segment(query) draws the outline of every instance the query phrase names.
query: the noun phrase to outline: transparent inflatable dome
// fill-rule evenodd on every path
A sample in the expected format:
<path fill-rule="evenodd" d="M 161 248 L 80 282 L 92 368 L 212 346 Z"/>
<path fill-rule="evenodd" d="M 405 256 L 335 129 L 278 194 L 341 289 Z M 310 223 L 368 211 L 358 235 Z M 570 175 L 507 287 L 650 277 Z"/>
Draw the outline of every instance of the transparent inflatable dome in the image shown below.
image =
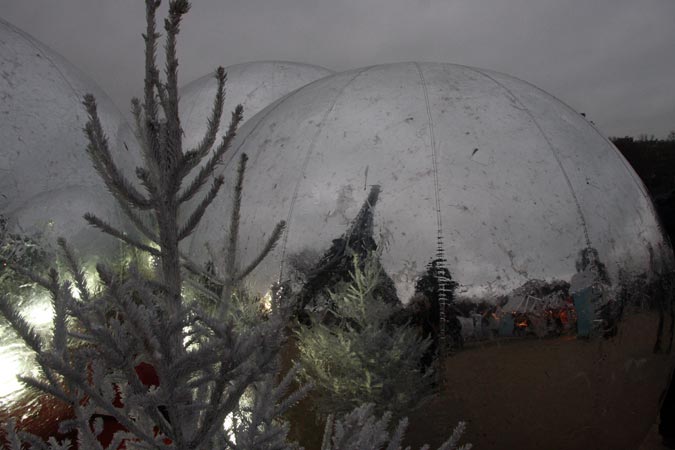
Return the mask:
<path fill-rule="evenodd" d="M 444 356 L 438 360 L 438 376 L 445 380 L 438 395 L 411 413 L 407 444 L 439 446 L 447 436 L 449 425 L 465 419 L 469 425 L 465 440 L 480 448 L 633 450 L 638 447 L 653 424 L 660 400 L 673 371 L 673 255 L 643 186 L 616 148 L 579 114 L 550 95 L 525 82 L 500 73 L 449 64 L 403 63 L 359 69 L 326 77 L 291 93 L 248 120 L 239 132 L 230 161 L 223 170 L 230 185 L 235 178 L 237 156 L 244 152 L 250 157 L 244 183 L 237 259 L 244 267 L 261 251 L 275 223 L 285 219 L 287 226 L 275 249 L 247 279 L 248 287 L 262 294 L 277 280 L 299 305 L 321 308 L 320 302 L 306 303 L 304 295 L 317 293 L 321 283 L 343 277 L 346 248 L 379 246 L 385 277 L 383 300 L 396 295 Z M 225 241 L 232 206 L 231 195 L 222 195 L 203 219 L 189 250 L 193 258 L 207 261 L 226 248 Z M 299 428 L 309 427 L 300 443 L 310 449 L 322 431 L 301 418 Z M 447 275 L 459 285 L 445 300 L 446 320 L 438 319 L 444 309 L 440 292 L 450 291 Z"/>
<path fill-rule="evenodd" d="M 87 143 L 83 130 L 88 116 L 81 102 L 85 94 L 92 93 L 97 99 L 98 111 L 115 159 L 125 172 L 132 174 L 136 165 L 135 140 L 129 127 L 115 106 L 101 89 L 62 57 L 30 36 L 6 22 L 0 20 L 0 68 L 4 76 L 0 79 L 0 95 L 3 99 L 0 105 L 0 141 L 4 144 L 0 156 L 0 213 L 5 216 L 12 231 L 27 234 L 49 234 L 55 231 L 72 241 L 73 245 L 94 251 L 98 244 L 109 246 L 110 238 L 88 226 L 81 217 L 87 211 L 105 213 L 116 225 L 121 223 L 119 212 L 113 214 L 115 202 L 96 173 L 85 150 Z"/>
<path fill-rule="evenodd" d="M 225 68 L 227 74 L 225 102 L 221 127 L 223 134 L 227 129 L 231 113 L 238 104 L 242 104 L 244 111 L 244 121 L 252 117 L 258 112 L 276 100 L 297 89 L 316 80 L 332 74 L 330 70 L 317 66 L 293 62 L 277 61 L 259 61 L 232 65 Z M 194 148 L 206 133 L 207 121 L 211 113 L 217 89 L 217 83 L 212 73 L 188 83 L 180 89 L 180 106 L 181 121 L 185 134 L 183 145 L 185 149 Z"/>
<path fill-rule="evenodd" d="M 370 67 L 330 76 L 304 87 L 259 113 L 242 127 L 235 143 L 236 152 L 246 152 L 250 159 L 244 187 L 240 260 L 257 253 L 264 242 L 262 238 L 278 220 L 287 220 L 287 229 L 277 248 L 251 277 L 251 284 L 262 291 L 280 276 L 289 275 L 299 258 L 318 258 L 345 232 L 375 184 L 381 191 L 374 211 L 374 228 L 388 248 L 382 256 L 383 266 L 396 285 L 399 298 L 405 302 L 412 296 L 415 281 L 435 256 L 440 236 L 448 267 L 461 295 L 484 298 L 504 294 L 531 280 L 569 280 L 576 271 L 576 262 L 584 248 L 594 248 L 616 282 L 619 271 L 641 272 L 648 269 L 651 255 L 666 245 L 650 201 L 641 182 L 619 153 L 585 118 L 545 92 L 525 82 L 503 74 L 451 64 L 403 63 Z M 223 242 L 230 203 L 223 199 L 207 215 L 192 244 L 191 253 L 198 258 L 205 242 Z M 229 180 L 234 179 L 234 163 L 225 168 Z"/>

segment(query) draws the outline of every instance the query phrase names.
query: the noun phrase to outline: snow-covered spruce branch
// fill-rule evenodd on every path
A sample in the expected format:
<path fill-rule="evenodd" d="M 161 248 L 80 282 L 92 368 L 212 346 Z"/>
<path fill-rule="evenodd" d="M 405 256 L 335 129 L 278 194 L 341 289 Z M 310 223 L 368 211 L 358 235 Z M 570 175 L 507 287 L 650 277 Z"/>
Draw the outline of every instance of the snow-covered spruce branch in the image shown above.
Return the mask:
<path fill-rule="evenodd" d="M 379 414 L 390 410 L 397 419 L 432 394 L 433 373 L 431 368 L 422 368 L 420 358 L 430 346 L 430 338 L 421 338 L 415 328 L 406 324 L 396 325 L 392 320 L 399 308 L 381 298 L 376 294 L 382 271 L 377 253 L 371 253 L 361 263 L 357 255 L 353 255 L 350 281 L 338 285 L 330 298 L 331 302 L 324 310 L 310 316 L 310 324 L 299 328 L 297 332 L 301 367 L 301 381 L 315 383 L 314 410 L 320 418 L 332 414 L 346 413 L 364 402 L 373 404 L 374 411 Z"/>
<path fill-rule="evenodd" d="M 403 437 L 408 424 L 407 419 L 401 419 L 392 433 L 389 432 L 389 423 L 391 419 L 391 413 L 386 413 L 378 418 L 374 413 L 374 404 L 365 404 L 355 409 L 336 422 L 330 415 L 326 423 L 321 450 L 401 450 Z M 460 422 L 455 428 L 450 438 L 441 445 L 437 450 L 471 450 L 472 444 L 466 444 L 458 447 L 462 435 L 465 429 L 465 422 Z M 428 450 L 429 446 L 425 445 L 420 450 Z M 410 450 L 409 446 L 404 450 Z"/>

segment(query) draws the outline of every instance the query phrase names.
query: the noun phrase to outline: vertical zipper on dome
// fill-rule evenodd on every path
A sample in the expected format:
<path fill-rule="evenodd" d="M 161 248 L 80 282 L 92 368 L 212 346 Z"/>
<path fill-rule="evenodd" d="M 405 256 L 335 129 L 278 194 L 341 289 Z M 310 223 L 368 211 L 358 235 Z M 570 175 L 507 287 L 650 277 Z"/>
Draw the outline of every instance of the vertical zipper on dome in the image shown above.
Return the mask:
<path fill-rule="evenodd" d="M 447 312 L 448 306 L 449 280 L 445 274 L 447 273 L 443 236 L 443 232 L 440 199 L 440 189 L 438 171 L 437 148 L 434 126 L 428 92 L 427 84 L 422 70 L 418 62 L 414 62 L 420 77 L 424 95 L 428 119 L 434 183 L 435 207 L 436 211 L 437 225 L 436 274 L 435 274 L 438 284 L 438 289 L 439 311 L 440 315 L 439 322 L 439 344 L 441 356 L 444 356 L 448 349 L 447 334 L 446 328 L 448 323 Z"/>

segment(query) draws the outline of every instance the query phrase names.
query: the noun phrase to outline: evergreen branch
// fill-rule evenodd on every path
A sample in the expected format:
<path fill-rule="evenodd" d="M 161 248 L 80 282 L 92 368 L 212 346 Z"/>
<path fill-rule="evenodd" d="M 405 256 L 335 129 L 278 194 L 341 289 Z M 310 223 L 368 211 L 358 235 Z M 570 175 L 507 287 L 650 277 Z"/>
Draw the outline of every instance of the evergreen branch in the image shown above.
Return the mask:
<path fill-rule="evenodd" d="M 9 298 L 3 295 L 4 296 L 0 296 L 0 313 L 9 323 L 26 344 L 38 355 L 44 347 L 42 339 L 36 331 L 10 303 Z"/>
<path fill-rule="evenodd" d="M 66 419 L 61 421 L 58 425 L 59 425 L 58 429 L 60 434 L 67 434 L 71 432 L 72 431 L 77 431 L 77 424 L 78 424 L 77 420 L 73 419 Z"/>
<path fill-rule="evenodd" d="M 165 115 L 168 122 L 174 126 L 171 128 L 178 132 L 177 138 L 180 143 L 180 131 L 178 111 L 178 81 L 177 77 L 178 61 L 176 55 L 176 39 L 180 29 L 180 23 L 183 16 L 189 12 L 190 6 L 188 0 L 172 0 L 169 5 L 169 16 L 165 21 L 165 29 L 167 33 L 165 49 L 166 57 L 166 70 L 167 82 L 166 86 L 167 102 L 168 107 L 165 111 Z"/>
<path fill-rule="evenodd" d="M 401 450 L 401 443 L 405 434 L 408 424 L 408 419 L 403 417 L 399 422 L 393 434 L 390 439 L 386 450 Z"/>
<path fill-rule="evenodd" d="M 325 424 L 322 442 L 320 449 L 323 450 L 331 450 L 330 444 L 331 442 L 332 432 L 334 421 L 334 414 L 329 414 L 326 420 L 326 424 Z"/>
<path fill-rule="evenodd" d="M 69 331 L 68 334 L 69 337 L 89 344 L 94 344 L 98 341 L 96 341 L 96 337 L 90 334 L 81 333 Z M 75 317 L 79 318 L 79 316 L 72 316 Z"/>
<path fill-rule="evenodd" d="M 17 378 L 20 382 L 26 386 L 40 391 L 50 395 L 68 404 L 72 404 L 76 401 L 70 396 L 63 391 L 60 387 L 48 384 L 42 381 L 36 379 L 32 377 L 27 377 L 18 375 Z"/>
<path fill-rule="evenodd" d="M 42 339 L 36 331 L 10 303 L 8 297 L 0 295 L 0 315 L 4 316 L 9 323 L 23 341 L 39 356 L 44 350 L 44 343 Z M 53 275 L 51 280 L 44 279 L 23 268 L 11 266 L 12 269 L 25 276 L 43 287 L 54 295 L 58 295 L 58 285 L 55 287 L 53 283 Z M 45 376 L 52 384 L 57 385 L 54 375 L 48 367 L 41 363 L 38 357 L 38 362 L 43 370 Z M 53 268 L 50 275 L 56 273 Z"/>
<path fill-rule="evenodd" d="M 172 0 L 169 4 L 169 16 L 165 21 L 166 39 L 165 46 L 166 64 L 165 69 L 167 80 L 166 85 L 156 84 L 161 95 L 166 125 L 162 134 L 165 140 L 165 145 L 163 145 L 165 166 L 163 171 L 167 176 L 168 193 L 174 194 L 180 188 L 180 180 L 178 176 L 178 169 L 183 158 L 182 147 L 182 134 L 178 109 L 179 98 L 178 93 L 178 60 L 176 56 L 176 38 L 179 33 L 182 16 L 190 10 L 190 3 L 186 0 Z"/>
<path fill-rule="evenodd" d="M 230 147 L 232 141 L 236 135 L 236 131 L 239 124 L 243 118 L 243 107 L 238 105 L 232 115 L 231 121 L 227 132 L 213 155 L 208 161 L 200 170 L 195 178 L 190 184 L 179 196 L 179 204 L 189 200 L 196 194 L 206 181 L 214 172 L 217 165 L 221 163 L 222 158 L 225 153 Z"/>
<path fill-rule="evenodd" d="M 160 251 L 147 245 L 146 245 L 135 239 L 118 230 L 99 218 L 90 213 L 86 213 L 84 216 L 85 220 L 91 225 L 112 236 L 127 243 L 128 244 L 145 251 L 156 257 L 161 257 L 162 255 Z"/>
<path fill-rule="evenodd" d="M 237 274 L 235 282 L 239 282 L 249 275 L 276 246 L 281 236 L 286 225 L 286 221 L 280 221 L 275 227 L 270 237 L 259 255 L 245 268 L 241 272 Z"/>
<path fill-rule="evenodd" d="M 278 385 L 275 390 L 278 394 L 277 400 L 279 403 L 277 407 L 278 414 L 282 415 L 304 398 L 305 398 L 314 386 L 311 384 L 306 384 L 285 397 L 282 402 L 280 401 L 289 389 L 292 382 L 296 381 L 296 376 L 300 369 L 300 365 L 296 363 L 286 374 Z"/>
<path fill-rule="evenodd" d="M 159 122 L 154 122 L 147 118 L 147 114 L 146 112 L 145 124 L 144 128 L 149 149 L 149 156 L 145 158 L 146 166 L 150 167 L 158 174 L 154 176 L 159 184 L 160 181 L 160 164 L 162 157 L 161 137 L 160 130 L 161 126 Z"/>
<path fill-rule="evenodd" d="M 52 296 L 52 303 L 54 310 L 54 314 L 53 323 L 54 327 L 53 336 L 53 349 L 61 358 L 65 357 L 67 350 L 66 306 L 66 299 L 63 297 L 70 297 L 70 283 L 65 282 L 62 289 L 59 289 L 59 280 L 57 271 L 53 269 L 50 272 L 50 277 L 53 285 Z"/>
<path fill-rule="evenodd" d="M 236 255 L 239 236 L 240 216 L 244 177 L 248 156 L 242 152 L 237 170 L 237 177 L 234 192 L 232 213 L 230 219 L 230 226 L 228 238 L 228 244 L 225 262 L 225 273 L 227 277 L 233 280 L 236 278 L 235 271 Z"/>
<path fill-rule="evenodd" d="M 228 301 L 231 296 L 237 282 L 236 267 L 236 256 L 239 237 L 240 215 L 244 176 L 248 157 L 245 153 L 242 152 L 237 169 L 237 177 L 234 190 L 233 205 L 230 220 L 230 226 L 228 236 L 228 243 L 225 255 L 224 268 L 224 273 L 225 277 L 228 282 L 223 288 L 221 292 L 221 305 Z"/>
<path fill-rule="evenodd" d="M 158 76 L 158 73 L 156 73 L 155 82 L 155 87 L 157 91 L 157 95 L 161 106 L 163 111 L 167 111 L 169 107 L 168 101 L 168 97 L 167 88 L 165 84 L 161 82 Z"/>
<path fill-rule="evenodd" d="M 80 295 L 80 297 L 83 301 L 88 303 L 90 300 L 89 292 L 84 273 L 81 267 L 78 263 L 72 251 L 68 245 L 65 239 L 61 237 L 56 240 L 61 249 L 65 257 L 66 262 L 66 266 L 72 277 L 75 282 L 76 287 Z"/>
<path fill-rule="evenodd" d="M 131 208 L 125 203 L 120 205 L 121 209 L 134 225 L 147 239 L 156 244 L 159 245 L 158 239 L 155 233 L 152 232 L 150 228 L 146 226 L 141 217 L 136 214 Z"/>
<path fill-rule="evenodd" d="M 460 420 L 454 429 L 452 434 L 449 439 L 442 444 L 437 450 L 454 450 L 458 444 L 462 436 L 466 429 L 466 423 Z M 466 444 L 462 446 L 457 450 L 469 450 L 472 448 L 472 444 Z"/>
<path fill-rule="evenodd" d="M 174 362 L 171 370 L 172 376 L 177 382 L 188 382 L 192 375 L 203 367 L 207 367 L 216 364 L 219 360 L 224 359 L 222 354 L 223 350 L 222 342 L 218 340 L 211 340 L 195 350 L 187 352 Z M 225 350 L 226 354 L 230 353 Z"/>
<path fill-rule="evenodd" d="M 227 373 L 223 364 L 220 372 L 213 389 L 210 401 L 211 408 L 206 412 L 204 420 L 189 447 L 199 448 L 199 441 L 204 442 L 206 437 L 212 436 L 215 431 L 222 425 L 228 413 L 236 408 L 247 387 L 253 382 L 253 377 L 251 373 L 248 373 L 235 382 L 230 384 L 226 399 L 223 403 L 222 398 L 227 385 L 227 377 L 223 376 Z"/>
<path fill-rule="evenodd" d="M 157 292 L 159 294 L 165 295 L 169 293 L 169 289 L 165 284 L 155 280 L 145 280 L 145 282 L 148 286 L 153 292 Z"/>
<path fill-rule="evenodd" d="M 146 139 L 142 107 L 140 101 L 136 96 L 131 99 L 131 110 L 132 116 L 134 120 L 134 126 L 133 128 L 134 134 L 138 141 L 141 147 L 142 156 L 149 154 L 148 147 L 148 143 Z"/>
<path fill-rule="evenodd" d="M 84 337 L 91 337 L 97 348 L 95 352 L 90 348 L 88 352 L 83 348 L 78 348 L 76 357 L 86 365 L 95 358 L 102 357 L 109 361 L 114 366 L 119 366 L 124 360 L 124 350 L 120 346 L 120 339 L 114 334 L 118 331 L 111 326 L 104 327 L 99 324 L 108 322 L 106 312 L 102 311 L 99 305 L 94 305 L 91 309 L 92 317 L 80 310 L 72 311 L 71 315 L 80 321 L 85 331 L 90 333 Z"/>
<path fill-rule="evenodd" d="M 222 411 L 222 398 L 228 385 L 228 381 L 227 373 L 231 371 L 236 363 L 233 359 L 229 357 L 220 363 L 218 374 L 211 392 L 209 404 L 212 405 L 210 409 L 206 411 L 205 417 L 201 427 L 199 435 L 213 432 L 213 428 L 223 421 L 224 417 L 220 418 L 219 409 Z M 226 409 L 234 407 L 245 390 L 245 387 L 250 383 L 241 383 L 241 380 L 231 380 L 230 390 L 225 403 L 231 403 L 231 407 Z M 202 318 L 203 322 L 207 318 Z"/>
<path fill-rule="evenodd" d="M 156 31 L 155 25 L 156 23 L 156 12 L 161 3 L 161 0 L 146 0 L 146 32 L 143 36 L 145 43 L 145 68 L 144 91 L 144 107 L 146 124 L 158 122 L 158 110 L 154 90 L 155 82 L 158 72 L 156 65 L 156 57 L 157 39 L 159 35 Z M 151 154 L 155 158 L 150 158 L 156 160 L 157 154 Z M 152 151 L 157 150 L 150 146 Z"/>
<path fill-rule="evenodd" d="M 148 183 L 147 189 L 150 185 L 155 187 L 158 183 L 158 180 L 152 174 L 158 173 L 156 162 L 154 158 L 153 145 L 150 138 L 150 134 L 146 125 L 147 121 L 145 119 L 143 112 L 143 108 L 138 98 L 132 98 L 132 113 L 134 120 L 134 134 L 140 144 L 142 156 L 147 168 L 150 168 L 149 173 L 149 179 L 152 183 Z"/>
<path fill-rule="evenodd" d="M 108 267 L 101 263 L 97 263 L 96 268 L 98 276 L 102 283 L 108 287 L 112 286 L 116 280 L 114 275 L 108 268 Z"/>
<path fill-rule="evenodd" d="M 224 178 L 222 175 L 215 178 L 211 187 L 211 188 L 205 197 L 196 208 L 190 216 L 188 220 L 178 234 L 178 241 L 181 241 L 191 234 L 199 223 L 209 205 L 213 202 L 220 188 L 224 182 Z"/>
<path fill-rule="evenodd" d="M 161 154 L 158 160 L 159 185 L 162 192 L 165 193 L 168 179 L 168 174 L 170 174 L 170 169 L 173 165 L 172 161 L 174 156 L 168 148 L 169 142 L 167 131 L 167 122 L 163 120 L 157 124 L 159 149 L 161 149 Z"/>
<path fill-rule="evenodd" d="M 226 73 L 222 67 L 218 67 L 215 76 L 217 83 L 217 91 L 212 110 L 211 115 L 208 119 L 206 133 L 204 137 L 196 147 L 185 153 L 181 170 L 185 170 L 180 175 L 181 179 L 199 163 L 208 153 L 214 144 L 219 130 L 224 106 L 225 94 L 225 84 L 227 77 Z"/>
<path fill-rule="evenodd" d="M 87 151 L 94 166 L 97 171 L 103 179 L 108 188 L 120 201 L 125 200 L 130 202 L 136 207 L 140 209 L 148 209 L 152 207 L 152 203 L 143 197 L 126 179 L 120 172 L 113 160 L 111 155 L 107 138 L 104 132 L 98 115 L 96 102 L 94 98 L 91 94 L 87 94 L 84 98 L 83 104 L 89 116 L 85 129 L 89 142 L 87 147 Z"/>
<path fill-rule="evenodd" d="M 18 435 L 22 441 L 30 445 L 30 450 L 53 450 L 40 438 L 31 433 L 26 432 L 22 431 L 18 431 Z M 21 450 L 22 450 L 26 447 L 22 447 Z"/>
<path fill-rule="evenodd" d="M 45 364 L 52 368 L 70 381 L 88 397 L 90 401 L 93 401 L 95 405 L 101 408 L 107 414 L 113 417 L 124 427 L 134 434 L 135 436 L 148 442 L 154 442 L 154 438 L 137 426 L 135 422 L 128 417 L 111 403 L 101 396 L 96 388 L 90 384 L 81 371 L 71 367 L 63 361 L 48 354 L 44 354 L 42 358 Z M 76 407 L 76 411 L 80 410 Z"/>
<path fill-rule="evenodd" d="M 203 311 L 199 311 L 195 320 L 200 322 L 214 334 L 219 339 L 229 346 L 223 348 L 230 348 L 235 345 L 233 344 L 234 336 L 233 332 L 234 324 L 232 318 L 226 319 L 224 321 L 210 314 L 208 314 Z"/>
<path fill-rule="evenodd" d="M 22 450 L 21 442 L 17 433 L 16 424 L 14 417 L 10 417 L 7 421 L 5 425 L 5 433 L 6 445 L 8 445 L 7 450 Z"/>
<path fill-rule="evenodd" d="M 131 433 L 120 430 L 114 432 L 112 440 L 106 448 L 107 449 L 122 449 L 126 448 L 125 441 L 133 440 L 135 436 Z M 151 449 L 153 447 L 144 447 L 147 449 Z M 143 448 L 141 445 L 136 448 Z"/>
<path fill-rule="evenodd" d="M 189 258 L 189 257 L 181 252 L 180 256 L 181 258 L 181 265 L 190 272 L 195 275 L 199 276 L 203 276 L 208 281 L 222 286 L 226 284 L 226 281 L 220 278 L 216 275 L 207 271 Z"/>
<path fill-rule="evenodd" d="M 47 290 L 50 290 L 51 285 L 48 279 L 44 278 L 21 266 L 8 260 L 7 267 L 8 267 L 15 272 L 33 282 Z"/>
<path fill-rule="evenodd" d="M 137 178 L 141 181 L 141 183 L 146 189 L 151 199 L 156 199 L 158 191 L 156 183 L 153 181 L 149 171 L 142 167 L 136 167 L 136 174 Z"/>
<path fill-rule="evenodd" d="M 189 284 L 190 288 L 210 301 L 215 304 L 220 301 L 220 297 L 214 292 L 207 288 L 201 283 L 197 281 L 192 280 L 188 278 L 184 281 Z M 196 275 L 201 275 L 200 273 Z"/>
<path fill-rule="evenodd" d="M 95 433 L 98 435 L 102 427 L 102 419 L 96 420 L 94 422 L 95 430 L 92 430 L 89 420 L 92 414 L 91 407 L 86 408 L 75 408 L 75 422 L 77 423 L 78 435 L 78 447 L 86 448 L 88 450 L 104 450 Z"/>
<path fill-rule="evenodd" d="M 145 150 L 144 157 L 146 164 L 153 172 L 156 178 L 155 181 L 159 184 L 159 165 L 162 155 L 162 150 L 160 146 L 158 106 L 156 101 L 155 92 L 155 87 L 159 78 L 159 73 L 156 64 L 157 39 L 160 35 L 156 31 L 156 12 L 160 5 L 161 0 L 146 0 L 146 32 L 143 36 L 145 43 L 145 66 L 144 89 L 144 125 L 141 129 L 145 136 L 144 139 L 147 143 Z"/>

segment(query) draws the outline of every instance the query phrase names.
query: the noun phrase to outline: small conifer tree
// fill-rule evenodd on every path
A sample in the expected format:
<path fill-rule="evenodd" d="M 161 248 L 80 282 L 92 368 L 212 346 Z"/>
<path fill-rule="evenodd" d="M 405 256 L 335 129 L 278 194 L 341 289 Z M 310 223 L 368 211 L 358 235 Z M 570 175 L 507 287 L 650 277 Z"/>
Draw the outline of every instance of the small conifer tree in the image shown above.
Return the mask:
<path fill-rule="evenodd" d="M 135 171 L 144 192 L 138 189 L 115 164 L 98 115 L 96 101 L 91 95 L 86 96 L 88 153 L 99 175 L 142 237 L 134 237 L 112 227 L 103 219 L 86 213 L 85 220 L 98 228 L 157 259 L 157 275 L 149 278 L 132 266 L 122 275 L 101 264 L 96 267 L 102 288 L 95 291 L 89 286 L 78 259 L 63 239 L 59 241 L 66 274 L 50 268 L 45 275 L 11 262 L 10 268 L 50 292 L 54 313 L 52 337 L 45 339 L 34 331 L 7 296 L 0 296 L 0 312 L 35 353 L 42 377 L 19 377 L 26 385 L 62 400 L 73 407 L 75 419 L 60 423 L 61 432 L 77 430 L 77 447 L 83 450 L 130 449 L 214 450 L 219 449 L 290 449 L 296 447 L 285 439 L 288 428 L 279 417 L 306 393 L 306 388 L 287 394 L 296 369 L 281 377 L 278 373 L 278 355 L 288 321 L 287 310 L 281 302 L 268 316 L 251 321 L 245 327 L 234 326 L 232 314 L 223 314 L 224 306 L 209 312 L 183 294 L 185 268 L 229 290 L 212 293 L 226 306 L 231 288 L 251 267 L 225 274 L 225 280 L 191 262 L 179 251 L 179 242 L 192 234 L 225 180 L 214 171 L 232 142 L 243 113 L 240 105 L 234 110 L 227 132 L 220 143 L 215 143 L 223 108 L 225 73 L 221 67 L 216 72 L 218 89 L 205 138 L 193 149 L 183 150 L 178 108 L 178 87 L 176 45 L 181 20 L 191 7 L 187 0 L 171 0 L 165 25 L 166 78 L 162 82 L 155 58 L 157 44 L 156 15 L 160 0 L 146 0 L 144 99 L 131 101 L 144 165 Z M 352 449 L 377 450 L 386 441 L 391 449 L 399 448 L 404 422 L 389 436 L 386 416 L 378 421 L 366 406 L 327 427 L 324 450 Z M 6 425 L 7 450 L 21 450 L 25 442 L 35 449 L 71 449 L 71 442 L 52 439 L 47 443 L 17 429 L 11 419 Z M 211 178 L 212 185 L 186 216 L 179 213 Z M 233 255 L 225 258 L 225 268 L 234 271 Z M 343 430 L 355 430 L 350 439 L 343 441 Z M 114 432 L 103 438 L 110 423 L 115 423 Z M 273 246 L 281 231 L 274 232 L 268 247 Z M 231 228 L 231 240 L 236 242 L 236 226 Z M 456 438 L 442 449 L 454 448 Z M 187 176 L 194 170 L 198 171 L 192 179 Z"/>
<path fill-rule="evenodd" d="M 214 172 L 233 139 L 242 116 L 242 106 L 236 107 L 222 142 L 215 143 L 223 108 L 226 73 L 220 67 L 216 73 L 218 88 L 206 135 L 196 148 L 183 150 L 178 110 L 178 90 L 176 42 L 181 20 L 191 7 L 186 0 L 171 0 L 165 27 L 166 80 L 161 80 L 155 57 L 157 44 L 156 15 L 160 1 L 146 0 L 145 77 L 143 101 L 132 100 L 137 135 L 145 165 L 135 171 L 144 193 L 117 168 L 99 118 L 95 98 L 87 94 L 83 103 L 89 116 L 85 129 L 89 143 L 87 151 L 97 172 L 142 237 L 133 237 L 113 227 L 103 219 L 90 214 L 84 216 L 90 224 L 136 248 L 150 253 L 157 261 L 157 276 L 149 279 L 132 268 L 122 277 L 103 265 L 96 267 L 104 290 L 94 294 L 73 251 L 61 239 L 59 243 L 71 282 L 53 268 L 45 277 L 14 264 L 12 268 L 50 292 L 55 313 L 51 343 L 40 337 L 5 297 L 0 303 L 0 311 L 37 356 L 43 378 L 20 378 L 27 385 L 60 398 L 75 408 L 75 420 L 61 424 L 64 431 L 77 429 L 79 448 L 90 450 L 101 449 L 106 423 L 114 422 L 120 427 L 105 447 L 116 448 L 124 441 L 128 447 L 191 449 L 226 448 L 236 441 L 241 448 L 284 447 L 286 429 L 276 419 L 303 394 L 301 390 L 281 401 L 293 373 L 287 375 L 278 386 L 274 381 L 286 318 L 283 308 L 245 331 L 236 331 L 230 322 L 187 301 L 183 293 L 183 270 L 202 271 L 181 254 L 178 244 L 193 232 L 207 208 L 212 203 L 225 179 Z M 211 186 L 188 214 L 179 214 L 212 178 Z M 150 384 L 142 379 L 139 367 L 153 371 Z M 241 409 L 246 394 L 254 409 Z M 11 425 L 12 449 L 18 440 Z M 234 423 L 228 430 L 223 427 L 226 417 Z M 29 436 L 22 436 L 38 447 L 42 445 Z M 257 399 L 264 392 L 264 402 Z"/>
<path fill-rule="evenodd" d="M 393 319 L 402 307 L 383 300 L 377 293 L 382 271 L 377 254 L 371 253 L 362 264 L 354 254 L 351 281 L 339 284 L 332 294 L 328 310 L 312 317 L 310 325 L 299 328 L 300 378 L 315 385 L 313 405 L 318 415 L 324 418 L 330 414 L 344 414 L 365 402 L 373 405 L 373 411 L 379 414 L 390 411 L 399 417 L 431 392 L 433 378 L 430 370 L 424 371 L 420 359 L 430 346 L 430 339 L 420 337 L 418 331 L 407 323 L 397 325 Z"/>

